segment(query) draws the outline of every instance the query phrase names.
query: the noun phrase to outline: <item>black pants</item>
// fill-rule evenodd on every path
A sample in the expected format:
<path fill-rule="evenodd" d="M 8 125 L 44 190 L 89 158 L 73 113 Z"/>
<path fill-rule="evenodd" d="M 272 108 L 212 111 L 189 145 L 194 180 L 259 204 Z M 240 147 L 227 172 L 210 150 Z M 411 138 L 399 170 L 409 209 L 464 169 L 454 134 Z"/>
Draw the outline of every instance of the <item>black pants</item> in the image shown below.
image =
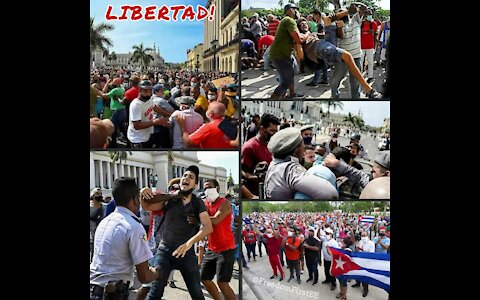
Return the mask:
<path fill-rule="evenodd" d="M 245 244 L 245 245 L 247 249 L 247 256 L 249 260 L 251 257 L 251 253 L 253 253 L 253 257 L 255 260 L 256 256 L 256 252 L 255 250 L 256 246 L 256 243 L 255 242 L 251 244 Z"/>
<path fill-rule="evenodd" d="M 261 257 L 263 253 L 262 252 L 262 241 L 257 241 L 258 245 L 259 256 L 260 255 Z"/>
<path fill-rule="evenodd" d="M 324 271 L 327 283 L 328 282 L 333 284 L 331 285 L 336 285 L 336 278 L 330 275 L 330 270 L 331 264 L 332 262 L 324 259 Z"/>
<path fill-rule="evenodd" d="M 290 271 L 290 278 L 293 278 L 294 276 L 294 271 L 296 275 L 296 277 L 299 281 L 300 277 L 300 260 L 289 260 L 287 257 L 286 262 L 287 260 L 287 265 Z"/>
<path fill-rule="evenodd" d="M 280 261 L 282 268 L 285 264 L 284 259 L 284 249 L 282 248 L 280 248 L 279 253 Z"/>
<path fill-rule="evenodd" d="M 318 260 L 316 259 L 310 260 L 306 259 L 306 262 L 309 274 L 309 278 L 313 278 L 314 282 L 318 282 L 319 273 L 318 272 Z"/>

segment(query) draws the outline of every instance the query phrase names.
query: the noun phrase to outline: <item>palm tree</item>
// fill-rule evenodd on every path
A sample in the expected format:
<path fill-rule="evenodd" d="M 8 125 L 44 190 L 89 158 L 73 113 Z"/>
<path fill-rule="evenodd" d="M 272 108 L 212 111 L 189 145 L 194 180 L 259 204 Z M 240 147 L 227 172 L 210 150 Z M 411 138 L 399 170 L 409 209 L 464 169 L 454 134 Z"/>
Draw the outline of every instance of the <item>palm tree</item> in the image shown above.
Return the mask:
<path fill-rule="evenodd" d="M 358 127 L 361 131 L 364 128 L 365 124 L 364 120 L 360 117 L 356 116 L 355 119 L 356 119 L 355 126 Z"/>
<path fill-rule="evenodd" d="M 92 66 L 92 55 L 95 50 L 100 50 L 104 52 L 108 51 L 107 47 L 111 47 L 113 45 L 111 40 L 104 35 L 106 32 L 114 29 L 114 26 L 110 24 L 102 23 L 94 25 L 94 17 L 90 17 L 90 66 Z"/>
<path fill-rule="evenodd" d="M 169 180 L 172 179 L 173 179 L 173 162 L 174 160 L 173 153 L 170 149 L 168 152 L 168 159 L 167 172 Z"/>
<path fill-rule="evenodd" d="M 327 115 L 329 115 L 330 111 L 330 107 L 333 107 L 334 111 L 338 106 L 338 108 L 343 109 L 343 103 L 341 101 L 337 100 L 328 100 L 321 103 L 327 107 Z"/>
<path fill-rule="evenodd" d="M 279 0 L 278 3 L 278 4 L 282 10 L 284 8 L 284 4 L 283 0 Z"/>
<path fill-rule="evenodd" d="M 117 58 L 116 54 L 117 53 L 113 52 L 109 55 L 108 54 L 108 59 L 110 62 L 111 65 L 111 61 L 114 60 L 114 62 Z"/>
<path fill-rule="evenodd" d="M 348 124 L 349 123 L 353 126 L 355 127 L 357 120 L 356 116 L 355 116 L 350 113 L 348 113 L 348 115 L 343 118 L 343 121 Z"/>
<path fill-rule="evenodd" d="M 120 166 L 117 176 L 119 177 L 120 175 L 120 170 L 124 169 L 123 168 L 122 165 L 122 161 L 126 161 L 129 155 L 133 155 L 131 151 L 107 151 L 109 152 L 109 156 L 112 162 L 115 163 L 118 161 Z"/>
<path fill-rule="evenodd" d="M 139 44 L 141 45 L 135 45 L 132 47 L 134 51 L 130 60 L 130 61 L 137 62 L 140 60 L 142 64 L 142 70 L 143 72 L 143 67 L 147 68 L 150 62 L 154 60 L 153 56 L 147 53 L 149 51 L 153 51 L 153 49 L 151 48 L 144 48 L 143 43 Z"/>

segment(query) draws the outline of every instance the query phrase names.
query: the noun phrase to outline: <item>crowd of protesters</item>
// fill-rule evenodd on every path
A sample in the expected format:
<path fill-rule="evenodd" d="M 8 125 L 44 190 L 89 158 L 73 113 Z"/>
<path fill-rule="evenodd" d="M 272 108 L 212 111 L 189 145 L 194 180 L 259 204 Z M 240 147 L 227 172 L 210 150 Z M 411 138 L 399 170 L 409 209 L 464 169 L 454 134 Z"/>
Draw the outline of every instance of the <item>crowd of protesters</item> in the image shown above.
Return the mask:
<path fill-rule="evenodd" d="M 147 72 L 131 71 L 120 69 L 106 68 L 91 70 L 90 105 L 90 147 L 95 149 L 104 148 L 162 148 L 178 150 L 189 148 L 238 148 L 237 134 L 239 101 L 236 74 L 215 72 L 197 73 L 181 70 L 169 70 L 161 72 Z M 214 79 L 220 79 L 221 83 L 213 84 Z"/>

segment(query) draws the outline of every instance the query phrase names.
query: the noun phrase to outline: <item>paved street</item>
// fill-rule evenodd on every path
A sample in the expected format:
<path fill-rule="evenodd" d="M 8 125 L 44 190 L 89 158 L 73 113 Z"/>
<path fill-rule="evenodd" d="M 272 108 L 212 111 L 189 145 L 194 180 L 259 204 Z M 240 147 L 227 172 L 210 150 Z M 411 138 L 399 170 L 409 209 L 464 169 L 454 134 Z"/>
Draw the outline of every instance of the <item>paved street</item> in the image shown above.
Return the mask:
<path fill-rule="evenodd" d="M 277 72 L 272 69 L 268 71 L 263 71 L 263 69 L 256 68 L 247 70 L 241 72 L 241 94 L 242 98 L 269 98 L 272 93 L 278 85 L 278 81 L 276 80 Z M 318 87 L 309 87 L 304 84 L 310 83 L 314 75 L 313 73 L 305 74 L 299 74 L 295 76 L 295 85 L 297 93 L 305 95 L 307 99 L 310 98 L 331 98 L 331 93 L 330 86 L 332 73 L 331 68 L 328 75 L 329 85 L 318 85 Z M 349 75 L 347 71 L 347 76 L 340 82 L 340 99 L 347 99 L 351 98 Z M 374 80 L 373 87 L 381 93 L 383 89 L 382 85 L 384 80 L 385 73 L 383 68 L 379 67 L 374 72 Z M 364 93 L 361 93 L 360 98 L 366 98 Z"/>
<path fill-rule="evenodd" d="M 304 274 L 301 274 L 301 284 L 296 283 L 296 279 L 289 282 L 287 280 L 290 274 L 286 265 L 284 268 L 286 279 L 280 282 L 278 281 L 279 277 L 269 280 L 273 273 L 268 258 L 265 254 L 261 257 L 258 256 L 258 246 L 257 249 L 257 258 L 255 263 L 252 259 L 248 264 L 249 270 L 243 269 L 243 279 L 248 285 L 255 295 L 257 299 L 262 300 L 272 299 L 273 300 L 300 299 L 330 299 L 334 300 L 339 291 L 339 285 L 337 281 L 337 288 L 333 291 L 330 290 L 330 285 L 320 283 L 325 279 L 324 268 L 319 266 L 319 282 L 314 286 L 310 283 L 305 282 L 308 278 L 308 271 L 305 265 Z M 362 287 L 356 288 L 350 287 L 356 282 L 352 281 L 348 283 L 347 299 L 352 300 L 360 300 L 364 299 L 371 300 L 387 300 L 388 296 L 387 292 L 375 286 L 369 286 L 369 293 L 366 298 L 362 297 Z M 243 245 L 243 252 L 246 253 L 246 249 Z M 255 299 L 243 297 L 246 300 Z"/>
<path fill-rule="evenodd" d="M 176 270 L 174 274 L 175 286 L 176 284 L 177 288 L 172 288 L 167 285 L 162 299 L 181 299 L 188 300 L 192 299 L 188 292 L 186 285 L 180 272 Z M 230 285 L 234 291 L 236 298 L 238 298 L 239 292 L 239 271 L 238 266 L 235 262 L 234 269 L 232 279 Z M 130 291 L 129 300 L 136 300 L 137 290 L 141 287 L 141 283 L 135 277 L 134 289 Z M 202 289 L 205 299 L 213 299 L 208 292 L 202 285 Z M 214 277 L 214 282 L 216 279 Z M 246 285 L 244 282 L 244 286 Z M 245 287 L 244 292 L 245 294 Z"/>

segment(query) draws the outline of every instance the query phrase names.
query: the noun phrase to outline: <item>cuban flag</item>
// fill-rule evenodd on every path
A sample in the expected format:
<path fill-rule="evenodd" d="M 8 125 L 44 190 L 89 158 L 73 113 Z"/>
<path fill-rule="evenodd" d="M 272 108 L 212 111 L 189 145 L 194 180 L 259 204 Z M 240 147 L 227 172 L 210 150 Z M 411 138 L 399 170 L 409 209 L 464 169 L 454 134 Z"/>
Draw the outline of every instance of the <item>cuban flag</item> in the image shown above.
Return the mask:
<path fill-rule="evenodd" d="M 331 275 L 342 280 L 346 280 L 353 279 L 376 286 L 390 292 L 390 253 L 352 252 L 336 248 L 330 247 L 332 254 L 332 262 L 330 270 Z"/>
<path fill-rule="evenodd" d="M 372 216 L 363 216 L 360 218 L 360 222 L 363 223 L 368 223 L 372 224 L 374 220 L 374 217 Z"/>

